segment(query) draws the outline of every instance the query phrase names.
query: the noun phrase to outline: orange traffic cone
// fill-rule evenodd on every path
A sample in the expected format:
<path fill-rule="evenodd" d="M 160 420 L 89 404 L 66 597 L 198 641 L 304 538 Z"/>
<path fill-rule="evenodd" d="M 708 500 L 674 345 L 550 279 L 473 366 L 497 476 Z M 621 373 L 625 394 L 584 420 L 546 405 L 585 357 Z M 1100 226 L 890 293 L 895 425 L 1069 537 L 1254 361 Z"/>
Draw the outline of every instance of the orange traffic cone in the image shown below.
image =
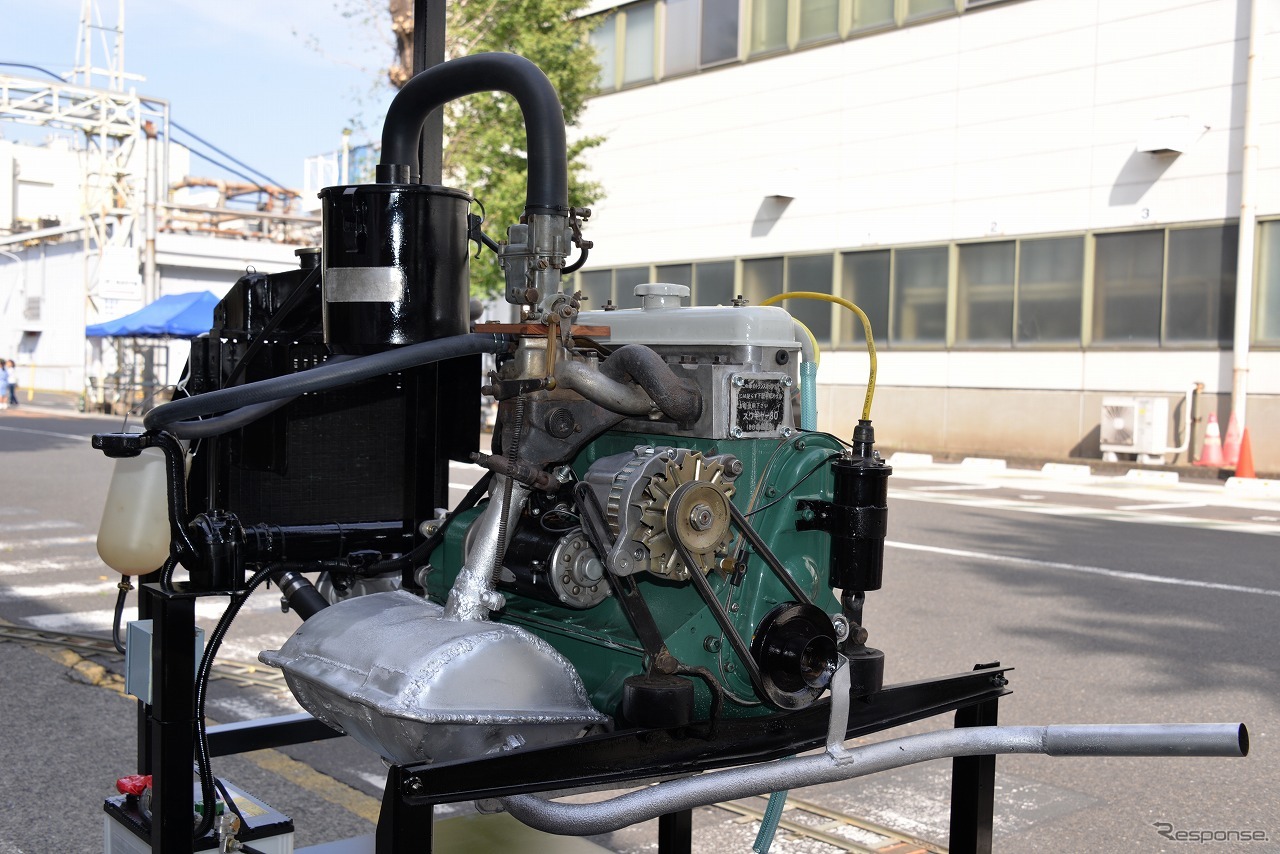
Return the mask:
<path fill-rule="evenodd" d="M 1222 445 L 1223 464 L 1228 467 L 1236 466 L 1239 458 L 1242 438 L 1241 429 L 1234 412 L 1231 413 Z"/>
<path fill-rule="evenodd" d="M 1202 466 L 1223 467 L 1222 445 L 1216 413 L 1209 413 L 1206 425 L 1204 439 L 1200 457 L 1195 464 Z"/>
<path fill-rule="evenodd" d="M 1235 477 L 1240 478 L 1256 478 L 1248 429 L 1247 426 L 1243 432 L 1243 438 L 1241 442 L 1238 462 L 1235 472 Z"/>

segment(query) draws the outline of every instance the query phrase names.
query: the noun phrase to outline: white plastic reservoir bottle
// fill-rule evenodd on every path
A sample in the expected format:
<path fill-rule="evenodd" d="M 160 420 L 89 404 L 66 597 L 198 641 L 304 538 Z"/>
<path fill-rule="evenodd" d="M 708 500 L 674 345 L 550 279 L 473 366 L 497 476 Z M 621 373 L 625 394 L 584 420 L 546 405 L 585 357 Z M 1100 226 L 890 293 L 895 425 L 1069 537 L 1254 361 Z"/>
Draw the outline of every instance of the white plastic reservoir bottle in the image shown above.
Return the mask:
<path fill-rule="evenodd" d="M 170 533 L 167 508 L 166 467 L 164 453 L 158 448 L 146 448 L 137 456 L 116 459 L 97 539 L 97 553 L 107 565 L 123 575 L 143 575 L 159 569 L 170 554 Z"/>

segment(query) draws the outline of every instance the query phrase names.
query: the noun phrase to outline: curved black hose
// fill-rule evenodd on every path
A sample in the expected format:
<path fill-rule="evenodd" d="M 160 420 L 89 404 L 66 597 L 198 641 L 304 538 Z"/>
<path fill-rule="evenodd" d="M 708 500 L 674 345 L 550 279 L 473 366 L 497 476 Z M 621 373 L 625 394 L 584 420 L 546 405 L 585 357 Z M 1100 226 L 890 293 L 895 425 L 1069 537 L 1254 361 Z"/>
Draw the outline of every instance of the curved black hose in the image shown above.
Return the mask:
<path fill-rule="evenodd" d="M 118 653 L 125 654 L 126 649 L 124 644 L 121 640 L 119 634 L 127 593 L 134 588 L 126 576 L 122 576 L 122 580 L 118 584 L 118 594 L 114 610 L 112 633 L 112 639 L 113 645 Z"/>
<path fill-rule="evenodd" d="M 701 415 L 703 403 L 701 393 L 693 382 L 679 377 L 657 352 L 642 344 L 628 344 L 616 350 L 600 364 L 600 373 L 609 378 L 621 382 L 633 381 L 639 385 L 666 415 L 680 424 L 693 424 Z"/>
<path fill-rule="evenodd" d="M 580 269 L 585 264 L 588 259 L 589 253 L 588 247 L 584 245 L 579 245 L 580 252 L 579 256 L 573 263 L 566 266 L 561 270 L 561 276 L 568 275 Z"/>
<path fill-rule="evenodd" d="M 245 406 L 222 415 L 197 421 L 188 421 L 172 422 L 166 425 L 169 432 L 181 439 L 201 439 L 221 435 L 245 426 L 292 402 L 297 397 L 289 397 Z"/>
<path fill-rule="evenodd" d="M 221 435 L 239 429 L 264 417 L 296 400 L 295 396 L 248 405 L 221 415 L 196 421 L 188 421 L 174 422 L 168 425 L 168 432 L 182 439 L 201 439 Z M 335 364 L 352 360 L 358 357 L 347 355 L 336 355 L 329 358 L 325 364 Z"/>
<path fill-rule="evenodd" d="M 486 91 L 503 91 L 515 97 L 524 116 L 528 167 L 526 212 L 566 213 L 568 195 L 566 138 L 563 111 L 554 86 L 536 65 L 523 57 L 502 53 L 481 53 L 460 58 L 426 69 L 409 80 L 392 101 L 383 125 L 381 167 L 417 166 L 419 158 L 419 141 L 425 119 L 436 109 L 457 98 Z"/>
<path fill-rule="evenodd" d="M 432 340 L 341 362 L 331 361 L 308 370 L 176 400 L 152 409 L 145 417 L 144 424 L 151 430 L 167 429 L 175 423 L 262 403 L 340 387 L 371 378 L 421 365 L 474 354 L 503 352 L 507 346 L 507 338 L 494 334 L 475 333 Z"/>
<path fill-rule="evenodd" d="M 160 431 L 153 433 L 150 442 L 152 446 L 160 448 L 165 455 L 168 496 L 168 508 L 173 558 L 166 564 L 167 572 L 163 572 L 161 582 L 167 589 L 172 570 L 171 563 L 181 560 L 183 556 L 194 558 L 197 552 L 187 533 L 187 520 L 184 451 L 177 439 L 171 433 Z"/>
<path fill-rule="evenodd" d="M 215 783 L 211 767 L 205 719 L 205 707 L 209 677 L 213 661 L 230 626 L 247 597 L 274 573 L 279 571 L 279 565 L 273 564 L 258 570 L 249 580 L 243 592 L 232 596 L 227 608 L 210 635 L 196 675 L 195 691 L 196 739 L 196 758 L 200 780 L 202 801 L 206 806 L 194 833 L 194 838 L 199 839 L 209 832 L 212 826 Z"/>

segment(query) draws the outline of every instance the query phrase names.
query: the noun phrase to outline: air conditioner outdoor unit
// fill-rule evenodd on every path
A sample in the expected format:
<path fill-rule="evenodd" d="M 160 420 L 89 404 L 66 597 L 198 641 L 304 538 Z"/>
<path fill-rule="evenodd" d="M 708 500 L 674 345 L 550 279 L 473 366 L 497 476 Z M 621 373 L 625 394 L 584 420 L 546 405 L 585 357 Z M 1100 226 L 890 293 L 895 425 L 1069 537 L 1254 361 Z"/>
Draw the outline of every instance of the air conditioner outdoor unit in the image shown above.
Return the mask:
<path fill-rule="evenodd" d="M 1163 455 L 1168 452 L 1167 441 L 1169 401 L 1162 397 L 1132 397 L 1110 396 L 1103 398 L 1100 425 L 1100 450 L 1106 454 L 1127 453 L 1147 457 L 1159 457 L 1159 460 L 1142 459 L 1143 462 L 1163 462 Z"/>

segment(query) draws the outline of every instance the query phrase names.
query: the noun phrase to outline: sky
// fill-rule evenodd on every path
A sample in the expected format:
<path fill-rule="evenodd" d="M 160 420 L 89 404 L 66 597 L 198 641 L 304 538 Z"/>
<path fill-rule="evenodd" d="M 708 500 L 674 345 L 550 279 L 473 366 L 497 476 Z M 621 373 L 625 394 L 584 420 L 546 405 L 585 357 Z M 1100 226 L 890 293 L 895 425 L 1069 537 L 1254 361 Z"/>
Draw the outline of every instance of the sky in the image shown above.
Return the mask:
<path fill-rule="evenodd" d="M 382 0 L 125 0 L 125 71 L 146 76 L 145 82 L 129 83 L 142 95 L 169 101 L 171 119 L 287 187 L 302 188 L 305 157 L 338 149 L 344 127 L 354 127 L 353 144 L 377 138 L 392 91 L 383 73 L 393 54 L 388 18 L 373 19 L 387 4 Z M 0 0 L 0 61 L 34 64 L 62 75 L 74 66 L 82 0 Z M 98 0 L 105 24 L 115 23 L 119 0 Z M 232 177 L 193 157 L 192 172 L 213 177 Z M 0 69 L 20 75 L 38 76 L 21 69 Z M 175 131 L 174 140 L 187 141 Z"/>

